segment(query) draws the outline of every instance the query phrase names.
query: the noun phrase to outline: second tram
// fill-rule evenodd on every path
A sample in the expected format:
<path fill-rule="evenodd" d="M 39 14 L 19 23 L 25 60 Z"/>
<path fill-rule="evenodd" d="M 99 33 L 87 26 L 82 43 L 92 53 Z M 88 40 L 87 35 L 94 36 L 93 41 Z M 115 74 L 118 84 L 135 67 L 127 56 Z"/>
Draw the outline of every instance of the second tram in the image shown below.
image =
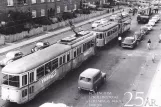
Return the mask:
<path fill-rule="evenodd" d="M 96 42 L 97 40 L 96 45 L 98 47 L 103 47 L 104 46 L 112 40 L 117 37 L 118 37 L 119 32 L 118 23 L 116 22 L 108 22 L 108 23 L 101 26 L 99 26 L 96 28 L 92 30 L 96 33 Z"/>

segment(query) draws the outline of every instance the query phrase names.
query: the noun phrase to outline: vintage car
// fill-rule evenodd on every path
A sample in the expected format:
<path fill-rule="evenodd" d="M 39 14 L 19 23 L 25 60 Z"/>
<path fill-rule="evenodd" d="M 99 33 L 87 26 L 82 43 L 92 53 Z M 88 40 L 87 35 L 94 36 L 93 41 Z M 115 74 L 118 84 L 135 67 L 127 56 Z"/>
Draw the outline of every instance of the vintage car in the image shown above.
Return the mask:
<path fill-rule="evenodd" d="M 95 92 L 97 91 L 100 85 L 106 81 L 106 73 L 105 73 L 98 69 L 93 68 L 89 68 L 87 69 L 80 74 L 78 81 L 78 89 L 81 90 L 81 89 L 90 91 Z"/>
<path fill-rule="evenodd" d="M 148 28 L 144 26 L 143 25 L 140 29 L 140 32 L 144 35 L 148 34 L 149 32 Z"/>
<path fill-rule="evenodd" d="M 143 37 L 145 34 L 140 31 L 141 32 L 135 32 L 133 36 L 136 40 L 140 41 L 144 38 Z"/>
<path fill-rule="evenodd" d="M 41 42 L 36 43 L 35 47 L 31 49 L 31 53 L 32 53 L 45 48 L 49 46 L 50 46 L 49 42 L 45 42 L 39 41 Z"/>
<path fill-rule="evenodd" d="M 135 48 L 136 45 L 137 47 L 137 40 L 133 37 L 125 37 L 121 44 L 121 47 L 124 48 L 133 48 L 131 49 Z"/>
<path fill-rule="evenodd" d="M 143 26 L 149 30 L 147 31 L 151 31 L 153 27 L 153 26 L 149 24 L 146 24 Z"/>
<path fill-rule="evenodd" d="M 19 51 L 10 51 L 12 52 L 8 52 L 5 57 L 5 58 L 0 61 L 0 64 L 2 67 L 5 66 L 11 62 L 12 62 L 18 59 L 23 57 L 23 53 Z"/>
<path fill-rule="evenodd" d="M 104 18 L 105 19 L 101 19 L 93 22 L 91 26 L 92 26 L 92 29 L 104 24 L 105 23 L 109 22 L 108 21 L 108 20 Z"/>

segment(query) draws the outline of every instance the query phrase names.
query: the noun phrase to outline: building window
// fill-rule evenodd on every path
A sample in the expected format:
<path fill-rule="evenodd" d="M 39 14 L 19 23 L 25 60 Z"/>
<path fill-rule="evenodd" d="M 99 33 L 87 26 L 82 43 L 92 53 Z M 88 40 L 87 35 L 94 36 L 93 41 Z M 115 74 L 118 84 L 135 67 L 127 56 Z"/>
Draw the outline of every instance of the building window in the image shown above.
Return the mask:
<path fill-rule="evenodd" d="M 22 92 L 22 97 L 28 96 L 27 95 L 27 89 L 24 89 Z"/>
<path fill-rule="evenodd" d="M 29 89 L 29 94 L 35 93 L 34 92 L 34 86 L 31 86 Z"/>
<path fill-rule="evenodd" d="M 60 13 L 60 6 L 57 6 L 57 13 Z"/>
<path fill-rule="evenodd" d="M 36 2 L 36 0 L 32 0 L 32 4 L 35 4 Z"/>
<path fill-rule="evenodd" d="M 13 0 L 7 0 L 7 6 L 13 6 Z"/>
<path fill-rule="evenodd" d="M 32 10 L 32 18 L 35 18 L 36 16 L 36 10 Z"/>
<path fill-rule="evenodd" d="M 67 12 L 67 6 L 64 6 L 64 12 Z"/>
<path fill-rule="evenodd" d="M 41 0 L 41 3 L 44 3 L 45 1 L 46 0 Z"/>
<path fill-rule="evenodd" d="M 31 84 L 34 80 L 34 72 L 32 72 L 31 71 L 29 79 L 30 78 L 29 80 Z"/>
<path fill-rule="evenodd" d="M 41 9 L 41 16 L 45 16 L 45 10 L 43 9 Z"/>

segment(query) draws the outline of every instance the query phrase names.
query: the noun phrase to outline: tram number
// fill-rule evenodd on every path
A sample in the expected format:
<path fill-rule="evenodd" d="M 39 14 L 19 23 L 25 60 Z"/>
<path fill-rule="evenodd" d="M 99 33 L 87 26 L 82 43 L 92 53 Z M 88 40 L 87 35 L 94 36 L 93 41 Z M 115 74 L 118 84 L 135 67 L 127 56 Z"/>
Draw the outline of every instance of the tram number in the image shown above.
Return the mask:
<path fill-rule="evenodd" d="M 56 71 L 53 72 L 49 75 L 45 77 L 42 79 L 42 83 L 43 83 L 49 80 L 50 79 L 54 78 L 55 74 L 56 76 Z"/>

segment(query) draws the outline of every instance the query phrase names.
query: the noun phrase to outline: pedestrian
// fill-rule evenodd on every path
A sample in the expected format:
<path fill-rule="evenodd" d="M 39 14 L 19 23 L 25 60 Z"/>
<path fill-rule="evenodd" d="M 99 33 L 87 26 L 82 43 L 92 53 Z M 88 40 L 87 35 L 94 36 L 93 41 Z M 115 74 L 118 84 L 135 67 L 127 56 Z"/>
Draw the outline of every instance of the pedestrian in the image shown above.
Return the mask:
<path fill-rule="evenodd" d="M 161 33 L 159 36 L 159 43 L 161 43 Z"/>
<path fill-rule="evenodd" d="M 150 47 L 151 43 L 151 40 L 149 39 L 147 43 L 147 47 L 149 51 L 151 47 L 151 45 Z"/>
<path fill-rule="evenodd" d="M 155 56 L 156 56 L 153 52 L 152 57 L 152 62 L 155 63 Z"/>
<path fill-rule="evenodd" d="M 121 46 L 122 38 L 120 35 L 118 38 L 118 42 L 119 46 Z"/>
<path fill-rule="evenodd" d="M 114 12 L 114 7 L 112 10 L 113 14 Z"/>

